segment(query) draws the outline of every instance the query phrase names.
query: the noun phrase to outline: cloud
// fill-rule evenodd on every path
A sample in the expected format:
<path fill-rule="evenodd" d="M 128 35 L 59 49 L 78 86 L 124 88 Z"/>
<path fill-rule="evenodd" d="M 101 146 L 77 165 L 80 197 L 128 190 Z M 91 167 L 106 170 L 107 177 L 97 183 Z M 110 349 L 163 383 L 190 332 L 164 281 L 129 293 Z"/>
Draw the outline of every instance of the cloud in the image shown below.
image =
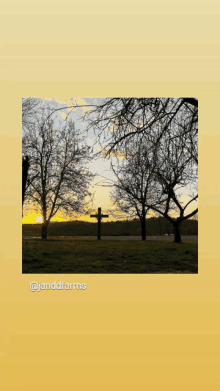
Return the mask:
<path fill-rule="evenodd" d="M 71 98 L 53 98 L 54 100 L 63 105 L 68 106 L 72 106 L 73 104 L 71 100 L 69 99 Z"/>
<path fill-rule="evenodd" d="M 59 112 L 59 113 L 61 117 L 61 118 L 65 119 L 67 116 L 67 114 L 63 112 Z"/>

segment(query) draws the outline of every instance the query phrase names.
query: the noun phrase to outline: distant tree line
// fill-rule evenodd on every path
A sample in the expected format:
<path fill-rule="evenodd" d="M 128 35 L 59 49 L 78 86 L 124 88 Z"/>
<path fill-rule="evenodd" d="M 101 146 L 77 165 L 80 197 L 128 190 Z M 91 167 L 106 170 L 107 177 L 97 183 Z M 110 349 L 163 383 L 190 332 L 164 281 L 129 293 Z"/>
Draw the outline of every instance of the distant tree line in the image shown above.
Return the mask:
<path fill-rule="evenodd" d="M 48 228 L 48 234 L 51 236 L 97 236 L 97 223 L 77 221 L 71 221 L 69 222 L 52 222 Z M 138 219 L 130 221 L 102 222 L 102 236 L 124 236 L 126 235 L 141 236 L 141 226 Z M 157 218 L 153 217 L 146 220 L 146 232 L 147 236 L 156 235 L 163 235 L 167 234 L 169 235 L 173 234 L 173 224 L 163 217 Z M 190 219 L 184 221 L 181 225 L 181 235 L 198 235 L 198 221 Z M 23 224 L 23 236 L 41 236 L 41 224 Z"/>

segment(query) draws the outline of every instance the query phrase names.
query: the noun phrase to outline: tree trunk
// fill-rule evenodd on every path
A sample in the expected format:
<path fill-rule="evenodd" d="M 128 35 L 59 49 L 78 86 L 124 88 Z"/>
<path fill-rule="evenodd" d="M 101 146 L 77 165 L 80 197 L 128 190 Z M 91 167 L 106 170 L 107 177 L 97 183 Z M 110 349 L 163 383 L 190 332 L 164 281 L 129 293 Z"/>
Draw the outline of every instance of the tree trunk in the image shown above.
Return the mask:
<path fill-rule="evenodd" d="M 182 242 L 180 232 L 180 226 L 181 222 L 179 221 L 174 223 L 173 222 L 174 232 L 174 242 L 176 243 L 180 243 Z"/>
<path fill-rule="evenodd" d="M 48 223 L 46 222 L 47 223 L 42 223 L 42 239 L 47 239 L 47 233 Z"/>
<path fill-rule="evenodd" d="M 146 215 L 142 216 L 141 222 L 142 232 L 142 241 L 145 240 L 146 240 L 146 229 L 145 220 L 145 216 Z"/>
<path fill-rule="evenodd" d="M 25 195 L 26 187 L 28 175 L 29 164 L 29 160 L 28 156 L 25 156 L 22 160 L 22 208 L 23 206 Z"/>

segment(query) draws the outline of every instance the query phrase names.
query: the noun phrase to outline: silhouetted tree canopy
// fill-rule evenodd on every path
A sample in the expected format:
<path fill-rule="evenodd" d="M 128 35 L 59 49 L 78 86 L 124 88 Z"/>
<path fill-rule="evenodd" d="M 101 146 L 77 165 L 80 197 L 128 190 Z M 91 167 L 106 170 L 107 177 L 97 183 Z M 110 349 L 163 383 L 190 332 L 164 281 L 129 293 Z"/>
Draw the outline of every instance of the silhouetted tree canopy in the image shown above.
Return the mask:
<path fill-rule="evenodd" d="M 81 213 L 86 213 L 85 209 L 89 203 L 85 199 L 90 197 L 88 187 L 93 176 L 89 172 L 85 165 L 89 160 L 90 148 L 86 146 L 84 137 L 81 131 L 77 130 L 73 121 L 69 119 L 64 120 L 57 126 L 54 120 L 46 113 L 38 118 L 38 123 L 27 131 L 23 140 L 23 153 L 29 157 L 30 164 L 28 181 L 29 185 L 26 194 L 27 202 L 40 208 L 43 217 L 42 234 L 42 238 L 47 238 L 47 228 L 51 219 L 56 213 L 61 212 L 69 215 Z"/>
<path fill-rule="evenodd" d="M 155 142 L 159 142 L 165 132 L 169 132 L 175 122 L 178 121 L 180 116 L 184 117 L 183 129 L 185 134 L 193 132 L 198 132 L 198 103 L 197 99 L 191 98 L 112 98 L 108 99 L 103 99 L 102 103 L 84 114 L 84 119 L 88 125 L 88 129 L 92 128 L 96 133 L 102 147 L 102 153 L 108 156 L 114 151 L 116 151 L 125 145 L 130 140 L 138 139 L 141 143 L 144 138 L 150 139 L 153 130 L 157 124 L 160 128 L 160 132 L 158 132 Z"/>
<path fill-rule="evenodd" d="M 146 217 L 148 212 L 152 205 L 158 206 L 165 201 L 165 196 L 160 190 L 155 174 L 157 167 L 157 162 L 155 153 L 152 150 L 148 152 L 147 147 L 142 144 L 133 142 L 130 149 L 126 148 L 122 158 L 112 159 L 111 164 L 111 168 L 116 178 L 114 182 L 114 189 L 111 193 L 111 198 L 117 210 L 123 213 L 123 216 L 127 215 L 127 217 L 138 216 L 140 220 L 142 231 L 142 240 L 146 240 Z"/>
<path fill-rule="evenodd" d="M 151 162 L 151 171 L 154 166 L 155 195 L 158 192 L 158 205 L 152 202 L 145 202 L 145 207 L 151 209 L 165 217 L 173 224 L 175 235 L 175 241 L 180 242 L 180 223 L 198 213 L 197 207 L 191 214 L 186 212 L 187 207 L 198 198 L 197 190 L 198 160 L 198 100 L 193 98 L 114 98 L 103 100 L 102 104 L 86 113 L 84 118 L 88 125 L 88 129 L 93 128 L 102 146 L 102 152 L 106 157 L 122 155 L 126 161 L 126 151 L 129 150 L 131 155 L 133 150 L 137 155 L 136 146 L 145 146 L 146 165 L 152 152 L 154 156 L 154 162 Z M 122 198 L 121 205 L 130 192 L 130 202 L 134 202 L 132 186 L 137 190 L 139 186 L 136 180 L 138 175 L 133 175 L 133 181 L 128 177 L 131 171 L 136 172 L 136 156 L 129 160 L 125 170 L 122 162 L 117 172 L 118 184 L 118 189 L 115 195 L 117 199 Z M 194 185 L 187 205 L 182 205 L 179 196 L 179 189 Z M 170 214 L 174 207 L 179 216 L 174 219 Z M 125 181 L 122 187 L 122 175 Z M 125 187 L 128 191 L 125 198 Z M 145 172 L 145 179 L 148 177 Z"/>

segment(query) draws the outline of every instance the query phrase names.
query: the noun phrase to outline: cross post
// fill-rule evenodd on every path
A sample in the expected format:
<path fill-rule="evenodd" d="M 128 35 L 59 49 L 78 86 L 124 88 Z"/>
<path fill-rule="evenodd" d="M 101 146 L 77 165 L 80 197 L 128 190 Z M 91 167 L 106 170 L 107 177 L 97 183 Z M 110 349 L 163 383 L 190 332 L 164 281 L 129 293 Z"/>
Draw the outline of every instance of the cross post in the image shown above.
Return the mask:
<path fill-rule="evenodd" d="M 101 219 L 104 218 L 109 217 L 109 215 L 102 215 L 101 212 L 101 207 L 99 207 L 98 210 L 98 214 L 94 215 L 90 215 L 90 217 L 94 217 L 97 218 L 98 222 L 98 229 L 97 240 L 101 240 Z"/>

